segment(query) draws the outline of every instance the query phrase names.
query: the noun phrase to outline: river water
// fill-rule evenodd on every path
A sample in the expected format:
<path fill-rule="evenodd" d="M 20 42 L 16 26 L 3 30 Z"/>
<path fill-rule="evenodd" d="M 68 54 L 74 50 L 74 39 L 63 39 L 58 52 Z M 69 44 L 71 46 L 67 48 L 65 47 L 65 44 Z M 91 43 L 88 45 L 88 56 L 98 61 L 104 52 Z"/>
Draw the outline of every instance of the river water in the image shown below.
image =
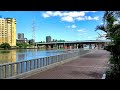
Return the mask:
<path fill-rule="evenodd" d="M 56 55 L 68 52 L 69 51 L 61 50 L 46 50 L 42 51 L 38 49 L 20 49 L 18 50 L 0 50 L 0 64 L 12 62 L 22 61 L 25 60 L 29 60 L 37 58 L 39 58 L 43 57 Z"/>
<path fill-rule="evenodd" d="M 0 64 L 8 63 L 12 62 L 16 62 L 25 60 L 29 60 L 37 58 L 39 58 L 43 57 L 56 55 L 66 53 L 71 51 L 69 50 L 43 50 L 43 51 L 39 49 L 20 49 L 16 50 L 0 50 Z M 89 46 L 85 46 L 87 47 L 84 47 L 84 50 L 89 49 Z M 93 49 L 93 46 L 92 47 Z"/>

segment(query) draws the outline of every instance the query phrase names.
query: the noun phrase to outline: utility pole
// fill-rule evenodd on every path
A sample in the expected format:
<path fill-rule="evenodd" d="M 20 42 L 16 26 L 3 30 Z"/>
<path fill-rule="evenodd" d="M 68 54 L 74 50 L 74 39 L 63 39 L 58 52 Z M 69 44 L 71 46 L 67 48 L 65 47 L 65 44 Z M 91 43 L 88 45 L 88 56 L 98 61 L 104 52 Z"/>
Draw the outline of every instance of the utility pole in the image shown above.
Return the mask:
<path fill-rule="evenodd" d="M 35 21 L 33 19 L 32 26 L 32 38 L 34 41 L 34 46 L 35 44 L 35 37 L 36 39 L 35 34 Z"/>

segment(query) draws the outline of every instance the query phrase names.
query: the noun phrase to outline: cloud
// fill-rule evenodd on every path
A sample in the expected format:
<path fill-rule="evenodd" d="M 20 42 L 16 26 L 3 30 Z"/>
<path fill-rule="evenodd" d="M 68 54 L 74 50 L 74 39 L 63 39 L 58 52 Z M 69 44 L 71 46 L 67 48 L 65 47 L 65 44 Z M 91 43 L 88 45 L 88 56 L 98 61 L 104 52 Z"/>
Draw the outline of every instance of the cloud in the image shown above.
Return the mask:
<path fill-rule="evenodd" d="M 85 29 L 84 28 L 82 29 L 76 30 L 80 33 L 76 33 L 80 36 L 86 36 L 87 34 Z"/>
<path fill-rule="evenodd" d="M 86 19 L 83 17 L 79 17 L 75 19 L 79 20 L 77 21 L 84 20 Z"/>
<path fill-rule="evenodd" d="M 98 12 L 96 11 L 82 11 L 85 12 Z"/>
<path fill-rule="evenodd" d="M 57 11 L 53 13 L 53 16 L 62 16 L 62 13 L 59 11 Z"/>
<path fill-rule="evenodd" d="M 64 11 L 47 11 L 45 12 L 41 15 L 45 18 L 57 16 L 60 17 L 61 21 L 70 22 L 74 22 L 76 20 L 80 21 L 81 20 L 99 20 L 99 17 L 97 16 L 93 17 L 89 16 L 84 16 L 87 14 L 85 13 L 92 12 L 93 13 L 97 11 L 70 11 L 72 12 Z"/>
<path fill-rule="evenodd" d="M 52 11 L 48 11 L 45 13 L 51 16 L 53 15 L 53 12 Z"/>
<path fill-rule="evenodd" d="M 75 25 L 70 26 L 73 28 L 74 28 L 78 27 Z"/>
<path fill-rule="evenodd" d="M 72 11 L 74 12 L 70 12 L 66 13 L 67 16 L 74 17 L 84 16 L 86 14 L 84 12 Z M 64 13 L 64 15 L 65 15 L 65 14 Z"/>
<path fill-rule="evenodd" d="M 70 26 L 65 26 L 68 28 L 74 28 L 78 27 L 74 24 Z"/>
<path fill-rule="evenodd" d="M 86 17 L 79 17 L 75 19 L 79 21 L 82 20 L 99 20 L 99 17 L 98 16 L 94 17 L 88 16 L 84 16 Z"/>
<path fill-rule="evenodd" d="M 48 14 L 44 13 L 41 15 L 45 18 L 50 17 Z"/>
<path fill-rule="evenodd" d="M 63 18 L 62 16 L 61 21 L 73 22 L 74 22 L 74 19 L 72 17 L 68 16 L 64 17 Z"/>
<path fill-rule="evenodd" d="M 85 29 L 78 29 L 80 30 L 76 30 L 79 32 L 86 32 Z"/>

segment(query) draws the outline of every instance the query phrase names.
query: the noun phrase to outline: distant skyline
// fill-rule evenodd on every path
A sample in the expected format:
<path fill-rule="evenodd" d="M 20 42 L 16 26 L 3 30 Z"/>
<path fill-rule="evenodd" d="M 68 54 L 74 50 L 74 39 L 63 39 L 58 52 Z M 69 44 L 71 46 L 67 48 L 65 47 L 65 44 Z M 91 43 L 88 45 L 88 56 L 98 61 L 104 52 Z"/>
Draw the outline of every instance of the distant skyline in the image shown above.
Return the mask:
<path fill-rule="evenodd" d="M 104 34 L 102 33 L 104 32 L 100 31 L 95 32 L 95 30 L 96 26 L 102 24 L 102 19 L 104 12 L 102 11 L 0 11 L 0 16 L 2 16 L 2 18 L 7 18 L 7 17 L 11 18 L 15 18 L 16 20 L 16 33 L 17 31 L 16 35 L 18 35 L 18 33 L 24 33 L 24 37 L 30 39 L 32 39 L 32 25 L 33 19 L 35 22 L 35 30 L 36 42 L 45 41 L 46 41 L 46 36 L 51 36 L 52 38 L 53 39 L 70 41 L 83 40 L 96 40 L 98 36 L 99 36 L 97 32 Z"/>

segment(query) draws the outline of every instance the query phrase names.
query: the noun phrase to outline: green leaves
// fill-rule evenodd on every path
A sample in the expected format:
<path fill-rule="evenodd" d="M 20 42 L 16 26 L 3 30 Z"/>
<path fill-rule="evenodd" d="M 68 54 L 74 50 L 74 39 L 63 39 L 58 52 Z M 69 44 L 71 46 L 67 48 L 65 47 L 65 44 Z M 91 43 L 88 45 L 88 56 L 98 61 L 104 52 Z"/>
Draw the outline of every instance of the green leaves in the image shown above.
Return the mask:
<path fill-rule="evenodd" d="M 112 65 L 108 71 L 106 73 L 106 79 L 120 79 L 120 20 L 119 22 L 120 16 L 120 11 L 106 11 L 104 14 L 103 19 L 104 25 L 98 25 L 96 28 L 96 30 L 101 30 L 107 33 L 106 39 L 107 38 L 111 39 L 112 43 L 105 47 L 106 50 L 111 52 L 111 58 L 109 60 Z M 118 21 L 117 22 L 117 23 L 114 22 Z"/>
<path fill-rule="evenodd" d="M 12 47 L 8 44 L 10 43 L 2 43 L 0 46 L 2 48 L 6 49 L 10 49 Z"/>

